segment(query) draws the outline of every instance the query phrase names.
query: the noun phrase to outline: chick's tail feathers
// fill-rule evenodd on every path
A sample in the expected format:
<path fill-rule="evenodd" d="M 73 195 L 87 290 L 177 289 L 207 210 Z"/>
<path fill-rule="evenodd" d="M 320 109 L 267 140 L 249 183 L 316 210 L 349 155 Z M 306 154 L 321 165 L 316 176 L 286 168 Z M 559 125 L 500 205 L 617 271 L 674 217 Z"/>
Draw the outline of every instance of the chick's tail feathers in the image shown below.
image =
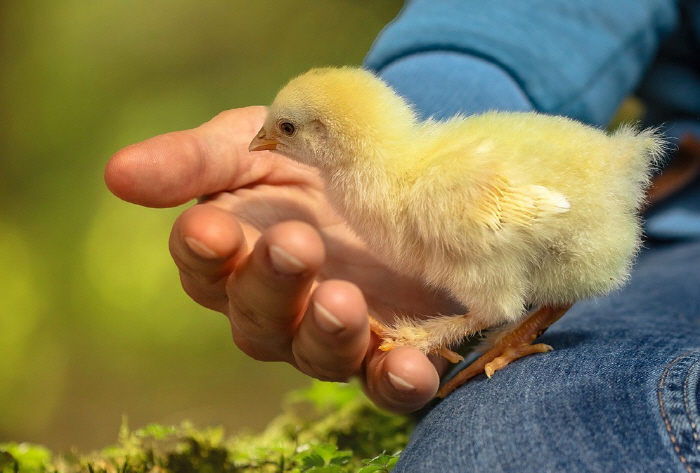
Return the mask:
<path fill-rule="evenodd" d="M 651 182 L 651 176 L 660 167 L 669 145 L 658 128 L 650 128 L 642 129 L 632 124 L 623 124 L 612 133 L 615 143 L 617 159 L 610 162 L 617 161 L 618 165 L 614 169 L 617 179 L 627 181 L 634 191 L 629 193 L 636 198 L 636 208 L 640 208 L 644 205 L 646 198 L 646 191 Z"/>
<path fill-rule="evenodd" d="M 648 194 L 648 204 L 653 205 L 677 193 L 693 182 L 700 174 L 700 139 L 695 138 L 693 135 L 688 134 L 681 137 L 677 150 L 672 157 L 666 164 L 662 172 L 654 176 Z"/>

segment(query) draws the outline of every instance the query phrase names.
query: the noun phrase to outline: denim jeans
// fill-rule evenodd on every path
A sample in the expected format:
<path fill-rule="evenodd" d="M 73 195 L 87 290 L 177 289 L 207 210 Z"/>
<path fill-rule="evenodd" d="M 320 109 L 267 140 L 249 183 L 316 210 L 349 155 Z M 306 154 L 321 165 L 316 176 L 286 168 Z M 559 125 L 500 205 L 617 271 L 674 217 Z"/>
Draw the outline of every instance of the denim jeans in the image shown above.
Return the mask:
<path fill-rule="evenodd" d="M 479 375 L 425 413 L 394 471 L 398 473 L 443 472 L 559 472 L 700 472 L 700 181 L 648 214 L 647 232 L 652 238 L 640 255 L 628 286 L 608 296 L 579 302 L 538 340 L 553 345 L 555 351 L 518 360 L 488 379 Z M 647 125 L 663 121 L 671 138 L 688 132 L 700 137 L 700 82 L 697 63 L 700 28 L 700 1 L 612 0 L 606 2 L 555 0 L 410 0 L 397 19 L 384 30 L 366 58 L 366 66 L 375 70 L 426 117 L 438 118 L 496 110 L 531 110 L 569 116 L 600 127 L 608 122 L 623 99 L 636 90 L 647 104 Z"/>

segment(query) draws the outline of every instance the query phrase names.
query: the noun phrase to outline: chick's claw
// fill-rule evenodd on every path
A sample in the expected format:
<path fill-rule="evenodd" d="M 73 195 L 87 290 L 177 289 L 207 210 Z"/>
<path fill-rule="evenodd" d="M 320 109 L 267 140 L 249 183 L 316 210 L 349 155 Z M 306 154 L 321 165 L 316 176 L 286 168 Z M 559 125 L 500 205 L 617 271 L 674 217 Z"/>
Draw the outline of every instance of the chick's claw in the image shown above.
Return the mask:
<path fill-rule="evenodd" d="M 452 363 L 457 363 L 462 361 L 465 359 L 461 355 L 454 351 L 447 348 L 440 348 L 436 353 L 447 360 Z"/>
<path fill-rule="evenodd" d="M 488 378 L 491 378 L 495 372 L 506 366 L 511 362 L 523 357 L 533 354 L 549 352 L 553 349 L 550 345 L 539 343 L 540 344 L 524 345 L 513 347 L 506 347 L 502 355 L 498 356 L 491 361 L 485 364 L 484 368 L 484 372 Z"/>
<path fill-rule="evenodd" d="M 526 344 L 515 346 L 502 345 L 502 343 L 497 345 L 460 372 L 439 390 L 436 397 L 440 398 L 444 398 L 464 383 L 482 373 L 484 373 L 489 379 L 493 376 L 495 372 L 503 368 L 512 362 L 529 355 L 539 353 L 544 353 L 552 350 L 551 346 L 544 344 Z"/>
<path fill-rule="evenodd" d="M 375 318 L 372 315 L 368 314 L 369 325 L 371 332 L 378 336 L 380 338 L 384 339 L 388 332 L 389 331 L 386 325 L 380 322 Z"/>
<path fill-rule="evenodd" d="M 381 343 L 378 348 L 382 351 L 389 351 L 405 344 L 399 342 L 391 336 L 391 331 L 389 327 L 372 316 L 373 315 L 368 314 L 369 326 L 371 332 L 381 339 Z"/>
<path fill-rule="evenodd" d="M 554 307 L 544 306 L 537 310 L 521 323 L 494 341 L 490 349 L 470 365 L 461 371 L 438 391 L 436 397 L 443 398 L 470 379 L 482 373 L 491 378 L 496 371 L 506 366 L 510 363 L 526 356 L 537 353 L 543 353 L 553 350 L 551 346 L 541 343 L 531 344 L 538 337 L 553 323 L 563 316 L 571 306 Z"/>

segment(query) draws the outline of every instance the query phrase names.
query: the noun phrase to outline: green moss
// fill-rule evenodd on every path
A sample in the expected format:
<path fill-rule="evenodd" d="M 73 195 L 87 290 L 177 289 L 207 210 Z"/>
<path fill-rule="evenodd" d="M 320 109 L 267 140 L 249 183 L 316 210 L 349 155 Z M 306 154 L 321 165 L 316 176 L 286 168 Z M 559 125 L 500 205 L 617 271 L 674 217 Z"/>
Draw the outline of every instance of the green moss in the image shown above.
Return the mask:
<path fill-rule="evenodd" d="M 256 435 L 240 435 L 227 438 L 221 428 L 198 429 L 187 423 L 175 427 L 152 424 L 138 430 L 129 430 L 125 419 L 121 428 L 117 444 L 90 455 L 75 453 L 54 455 L 43 447 L 29 444 L 0 444 L 0 473 L 26 473 L 53 471 L 64 473 L 81 472 L 131 473 L 142 472 L 295 472 L 338 473 L 345 472 L 378 473 L 391 471 L 407 441 L 412 422 L 408 418 L 388 414 L 375 408 L 364 396 L 357 384 L 338 384 L 315 382 L 308 388 L 288 395 L 283 414 L 273 420 L 263 433 Z"/>

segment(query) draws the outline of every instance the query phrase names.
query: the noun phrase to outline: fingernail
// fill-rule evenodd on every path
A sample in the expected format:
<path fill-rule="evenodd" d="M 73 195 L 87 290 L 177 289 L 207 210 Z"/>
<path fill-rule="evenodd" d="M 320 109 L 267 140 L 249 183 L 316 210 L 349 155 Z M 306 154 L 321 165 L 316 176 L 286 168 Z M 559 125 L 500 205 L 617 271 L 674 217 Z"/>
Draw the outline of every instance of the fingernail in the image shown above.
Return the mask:
<path fill-rule="evenodd" d="M 319 328 L 324 331 L 330 333 L 335 333 L 345 328 L 345 325 L 323 306 L 316 302 L 314 304 L 314 315 L 315 321 Z"/>
<path fill-rule="evenodd" d="M 298 274 L 306 270 L 307 266 L 298 259 L 292 256 L 280 247 L 272 244 L 269 248 L 269 254 L 273 268 L 279 272 L 285 274 L 293 275 Z"/>
<path fill-rule="evenodd" d="M 184 240 L 191 250 L 198 255 L 205 258 L 211 259 L 220 258 L 220 256 L 207 246 L 200 241 L 192 237 L 185 237 Z"/>
<path fill-rule="evenodd" d="M 410 392 L 416 389 L 414 385 L 408 382 L 402 378 L 388 371 L 388 377 L 391 384 L 396 390 L 403 392 Z"/>

